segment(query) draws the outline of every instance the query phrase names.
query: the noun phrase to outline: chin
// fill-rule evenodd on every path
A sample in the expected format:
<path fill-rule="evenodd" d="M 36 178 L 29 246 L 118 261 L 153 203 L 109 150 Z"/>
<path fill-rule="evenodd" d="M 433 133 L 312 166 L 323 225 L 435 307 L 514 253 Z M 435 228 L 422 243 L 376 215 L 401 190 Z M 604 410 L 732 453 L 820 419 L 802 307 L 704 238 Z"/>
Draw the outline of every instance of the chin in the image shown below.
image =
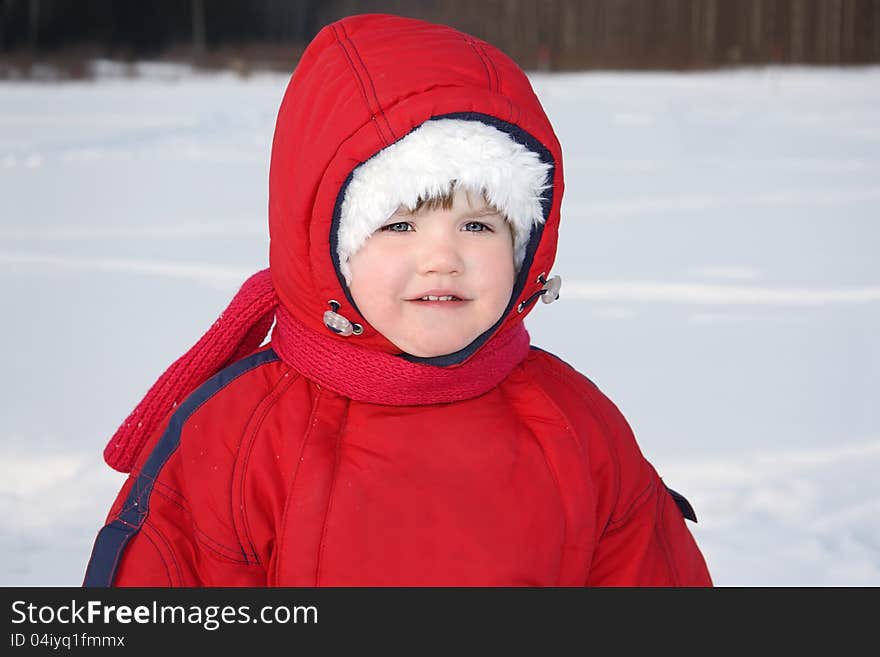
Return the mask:
<path fill-rule="evenodd" d="M 427 345 L 423 344 L 417 345 L 411 345 L 409 349 L 404 349 L 405 352 L 413 356 L 423 358 L 429 358 L 443 356 L 456 352 L 465 347 L 468 343 L 463 343 L 457 342 L 455 343 L 435 344 Z"/>

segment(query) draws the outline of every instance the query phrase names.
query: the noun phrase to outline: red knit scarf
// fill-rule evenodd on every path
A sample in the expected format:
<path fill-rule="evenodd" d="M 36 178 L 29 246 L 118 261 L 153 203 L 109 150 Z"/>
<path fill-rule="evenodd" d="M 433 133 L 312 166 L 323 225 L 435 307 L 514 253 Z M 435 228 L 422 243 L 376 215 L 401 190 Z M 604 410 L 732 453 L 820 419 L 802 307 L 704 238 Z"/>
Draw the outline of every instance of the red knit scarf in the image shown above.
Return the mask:
<path fill-rule="evenodd" d="M 230 304 L 199 341 L 165 371 L 118 429 L 105 448 L 104 457 L 108 465 L 121 472 L 129 472 L 146 442 L 171 411 L 204 382 L 229 364 L 251 353 L 261 345 L 273 321 L 277 320 L 272 336 L 272 347 L 284 362 L 314 382 L 357 401 L 398 406 L 441 403 L 473 398 L 488 391 L 502 381 L 528 354 L 530 337 L 520 321 L 495 337 L 466 362 L 458 366 L 440 367 L 413 363 L 397 356 L 369 349 L 327 333 L 316 332 L 300 323 L 280 304 L 267 269 L 255 274 L 245 282 Z"/>

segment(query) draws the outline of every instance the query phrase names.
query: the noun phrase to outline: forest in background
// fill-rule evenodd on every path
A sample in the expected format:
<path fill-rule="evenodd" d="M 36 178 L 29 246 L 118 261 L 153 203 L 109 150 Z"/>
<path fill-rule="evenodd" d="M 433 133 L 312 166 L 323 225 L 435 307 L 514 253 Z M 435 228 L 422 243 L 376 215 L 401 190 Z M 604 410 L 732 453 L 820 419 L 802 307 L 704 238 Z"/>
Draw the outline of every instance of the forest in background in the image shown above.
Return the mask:
<path fill-rule="evenodd" d="M 451 25 L 495 44 L 528 70 L 589 70 L 604 69 L 685 70 L 762 64 L 863 65 L 880 61 L 880 0 L 481 0 L 150 0 L 0 0 L 0 77 L 26 77 L 34 66 L 49 63 L 74 77 L 86 74 L 88 61 L 100 58 L 128 61 L 148 59 L 183 61 L 205 67 L 289 70 L 301 51 L 322 26 L 345 15 L 376 12 L 400 14 Z"/>

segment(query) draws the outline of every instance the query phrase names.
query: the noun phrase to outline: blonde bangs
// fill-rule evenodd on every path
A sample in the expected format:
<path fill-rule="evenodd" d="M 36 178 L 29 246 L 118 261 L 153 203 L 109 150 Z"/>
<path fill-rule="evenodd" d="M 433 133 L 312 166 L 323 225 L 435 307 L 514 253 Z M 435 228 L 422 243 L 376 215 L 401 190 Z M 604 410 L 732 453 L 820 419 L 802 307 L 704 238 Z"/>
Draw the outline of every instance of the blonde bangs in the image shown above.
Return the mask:
<path fill-rule="evenodd" d="M 426 196 L 419 196 L 411 211 L 414 215 L 424 209 L 428 211 L 443 210 L 451 210 L 454 205 L 454 201 L 455 193 L 458 188 L 455 181 L 453 180 L 446 191 Z M 470 207 L 474 208 L 474 197 L 480 198 L 487 208 L 493 211 L 503 214 L 499 209 L 494 207 L 488 200 L 484 194 L 478 194 L 468 189 L 464 189 Z"/>

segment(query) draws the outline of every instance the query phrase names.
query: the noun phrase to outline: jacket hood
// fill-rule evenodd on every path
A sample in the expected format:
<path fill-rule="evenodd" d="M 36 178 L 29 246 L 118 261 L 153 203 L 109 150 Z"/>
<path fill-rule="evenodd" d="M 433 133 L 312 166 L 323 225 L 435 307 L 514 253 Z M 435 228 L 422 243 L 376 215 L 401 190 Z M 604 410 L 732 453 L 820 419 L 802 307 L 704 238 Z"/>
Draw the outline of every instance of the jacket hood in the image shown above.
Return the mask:
<path fill-rule="evenodd" d="M 283 308 L 307 328 L 330 334 L 323 317 L 328 309 L 363 327 L 363 333 L 347 336 L 332 334 L 334 338 L 390 354 L 401 354 L 400 350 L 366 322 L 351 298 L 338 254 L 339 224 L 345 193 L 356 169 L 430 120 L 447 119 L 474 121 L 496 128 L 539 157 L 546 169 L 548 182 L 538 199 L 544 222 L 533 226 L 521 246 L 522 262 L 509 305 L 499 322 L 457 353 L 431 358 L 418 358 L 403 354 L 410 361 L 442 366 L 462 364 L 501 331 L 525 318 L 542 287 L 555 258 L 563 183 L 561 149 L 552 127 L 522 69 L 494 46 L 449 27 L 397 16 L 373 14 L 348 17 L 324 27 L 305 50 L 290 80 L 279 109 L 272 148 L 269 195 L 270 267 L 273 284 Z"/>

